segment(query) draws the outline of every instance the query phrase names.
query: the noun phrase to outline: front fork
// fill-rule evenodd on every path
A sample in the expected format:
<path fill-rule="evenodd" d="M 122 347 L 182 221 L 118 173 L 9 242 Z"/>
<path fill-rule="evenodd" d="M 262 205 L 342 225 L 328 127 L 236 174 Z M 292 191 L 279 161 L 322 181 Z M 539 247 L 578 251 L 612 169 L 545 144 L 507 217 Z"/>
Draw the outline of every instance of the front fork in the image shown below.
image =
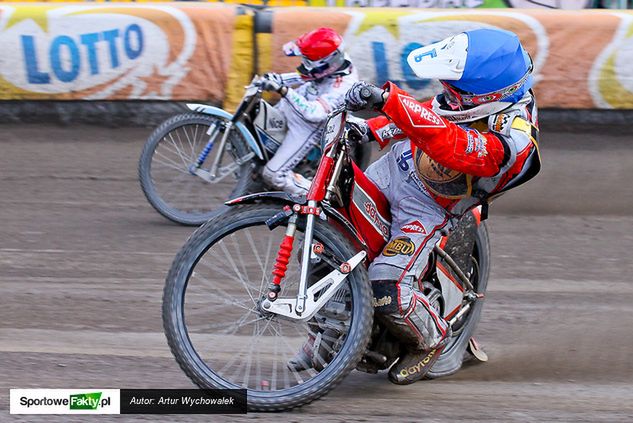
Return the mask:
<path fill-rule="evenodd" d="M 313 244 L 315 217 L 321 213 L 316 200 L 311 200 L 305 205 L 296 204 L 291 208 L 286 206 L 283 211 L 274 216 L 266 222 L 271 229 L 288 218 L 288 226 L 277 256 L 276 263 L 272 272 L 273 276 L 266 298 L 261 301 L 262 310 L 293 320 L 307 321 L 339 290 L 350 272 L 364 261 L 367 255 L 365 251 L 361 251 L 341 263 L 339 259 L 326 252 L 322 244 L 317 242 Z M 296 228 L 296 222 L 300 214 L 307 215 L 301 262 L 301 271 L 297 296 L 288 298 L 277 298 L 281 289 L 280 284 L 285 275 L 292 251 Z M 313 255 L 321 258 L 333 268 L 331 272 L 308 286 L 311 260 Z"/>
<path fill-rule="evenodd" d="M 225 123 L 221 123 L 216 122 L 214 126 L 209 128 L 207 133 L 209 136 L 209 140 L 199 155 L 195 164 L 190 167 L 190 173 L 201 176 L 205 179 L 214 180 L 217 176 L 218 167 L 222 159 L 228 138 L 233 125 L 231 121 Z M 216 138 L 219 131 L 223 131 L 219 146 L 218 147 L 218 152 L 208 172 L 204 171 L 204 175 L 200 175 L 202 165 L 203 165 L 213 147 Z"/>
<path fill-rule="evenodd" d="M 278 255 L 272 272 L 273 276 L 273 280 L 269 287 L 269 291 L 267 296 L 270 301 L 275 301 L 280 291 L 280 284 L 285 275 L 292 251 L 294 239 L 297 227 L 296 223 L 302 208 L 307 211 L 305 234 L 303 244 L 303 252 L 301 262 L 301 269 L 297 300 L 295 306 L 296 313 L 304 313 L 307 296 L 307 289 L 310 261 L 311 257 L 315 215 L 317 212 L 316 201 L 310 200 L 305 208 L 299 205 L 295 205 L 292 210 L 288 207 L 285 208 L 281 218 L 286 217 L 290 213 L 286 232 L 279 249 Z"/>
<path fill-rule="evenodd" d="M 296 311 L 301 314 L 305 309 L 307 282 L 309 273 L 310 259 L 312 252 L 312 245 L 315 215 L 316 214 L 310 212 L 307 216 L 302 259 L 299 286 L 299 293 L 297 298 Z M 308 208 L 316 209 L 316 201 L 312 200 L 308 201 Z"/>

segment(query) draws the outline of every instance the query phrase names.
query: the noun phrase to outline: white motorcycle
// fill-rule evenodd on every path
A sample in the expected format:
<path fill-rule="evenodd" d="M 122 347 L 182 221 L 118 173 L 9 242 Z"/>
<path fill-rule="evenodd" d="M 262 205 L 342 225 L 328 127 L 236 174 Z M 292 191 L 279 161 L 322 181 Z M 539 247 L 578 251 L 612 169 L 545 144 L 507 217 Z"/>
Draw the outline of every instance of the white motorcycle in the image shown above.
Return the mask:
<path fill-rule="evenodd" d="M 186 104 L 192 112 L 175 115 L 154 130 L 145 144 L 140 157 L 138 170 L 141 187 L 149 203 L 163 216 L 177 223 L 196 226 L 200 225 L 226 208 L 223 204 L 227 199 L 254 192 L 267 190 L 260 176 L 260 170 L 278 149 L 287 132 L 286 117 L 262 98 L 262 80 L 256 75 L 246 89 L 241 101 L 233 115 L 222 109 L 204 104 Z M 321 157 L 321 150 L 317 145 L 294 170 L 307 178 L 312 177 Z M 371 152 L 370 146 L 354 146 L 353 157 L 363 169 L 368 165 Z M 282 78 L 290 83 L 298 78 L 296 73 L 282 74 Z"/>

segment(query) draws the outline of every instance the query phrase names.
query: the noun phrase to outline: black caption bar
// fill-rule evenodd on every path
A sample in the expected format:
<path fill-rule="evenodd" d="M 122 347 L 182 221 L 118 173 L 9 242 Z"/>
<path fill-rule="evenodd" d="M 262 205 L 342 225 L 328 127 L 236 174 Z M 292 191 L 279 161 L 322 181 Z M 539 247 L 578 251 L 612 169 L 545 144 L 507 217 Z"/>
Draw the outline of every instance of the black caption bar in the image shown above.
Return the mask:
<path fill-rule="evenodd" d="M 144 389 L 140 390 L 130 389 L 120 389 L 120 414 L 243 414 L 247 412 L 246 390 L 205 390 L 187 389 L 183 390 L 167 389 Z"/>

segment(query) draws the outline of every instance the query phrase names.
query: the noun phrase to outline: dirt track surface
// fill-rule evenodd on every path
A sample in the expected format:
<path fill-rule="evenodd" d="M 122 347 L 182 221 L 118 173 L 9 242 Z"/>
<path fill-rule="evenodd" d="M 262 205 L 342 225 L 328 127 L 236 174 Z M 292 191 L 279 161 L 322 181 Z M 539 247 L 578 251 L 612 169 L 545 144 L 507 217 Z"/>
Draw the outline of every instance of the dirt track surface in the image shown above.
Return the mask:
<path fill-rule="evenodd" d="M 354 372 L 326 398 L 290 413 L 237 416 L 103 416 L 95 417 L 9 416 L 8 411 L 8 388 L 188 388 L 193 387 L 171 356 L 162 333 L 160 310 L 163 281 L 174 256 L 192 230 L 163 220 L 146 202 L 137 183 L 136 162 L 148 130 L 0 125 L 0 373 L 0 421 L 294 421 L 298 422 L 349 421 L 633 421 L 633 285 L 629 279 L 633 271 L 633 192 L 627 184 L 633 179 L 633 139 L 614 128 L 610 135 L 551 133 L 542 136 L 543 173 L 533 182 L 497 201 L 491 208 L 490 228 L 493 264 L 484 313 L 477 335 L 491 357 L 487 364 L 469 365 L 453 377 L 401 387 L 390 384 L 384 376 Z"/>

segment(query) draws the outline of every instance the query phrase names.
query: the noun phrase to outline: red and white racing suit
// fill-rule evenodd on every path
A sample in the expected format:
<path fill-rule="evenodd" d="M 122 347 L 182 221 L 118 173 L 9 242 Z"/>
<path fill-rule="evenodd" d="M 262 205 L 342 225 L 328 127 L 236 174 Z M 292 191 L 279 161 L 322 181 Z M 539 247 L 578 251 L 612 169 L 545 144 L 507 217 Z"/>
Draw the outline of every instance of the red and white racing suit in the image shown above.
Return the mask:
<path fill-rule="evenodd" d="M 370 265 L 369 272 L 373 287 L 375 311 L 389 321 L 388 327 L 403 341 L 419 349 L 434 349 L 444 337 L 447 329 L 447 323 L 429 301 L 418 284 L 418 279 L 425 271 L 429 255 L 441 237 L 440 229 L 451 226 L 453 220 L 508 187 L 533 176 L 540 168 L 537 140 L 537 109 L 531 93 L 526 94 L 521 100 L 502 112 L 467 124 L 454 123 L 433 111 L 431 102 L 421 103 L 392 83 L 388 83 L 389 95 L 382 109 L 384 115 L 367 121 L 371 130 L 382 149 L 393 139 L 399 140 L 388 153 L 369 167 L 365 173 L 386 196 L 391 208 L 392 222 L 389 241 L 381 253 Z"/>
<path fill-rule="evenodd" d="M 292 170 L 320 140 L 322 129 L 329 112 L 343 104 L 345 94 L 358 79 L 357 73 L 353 67 L 349 73 L 329 76 L 317 81 L 309 81 L 295 88 L 289 88 L 286 94 L 275 107 L 284 114 L 287 120 L 288 131 L 280 147 L 264 168 L 262 173 L 264 178 L 276 188 L 280 189 L 292 194 L 304 194 L 309 187 L 309 181 L 299 175 L 295 175 Z"/>

